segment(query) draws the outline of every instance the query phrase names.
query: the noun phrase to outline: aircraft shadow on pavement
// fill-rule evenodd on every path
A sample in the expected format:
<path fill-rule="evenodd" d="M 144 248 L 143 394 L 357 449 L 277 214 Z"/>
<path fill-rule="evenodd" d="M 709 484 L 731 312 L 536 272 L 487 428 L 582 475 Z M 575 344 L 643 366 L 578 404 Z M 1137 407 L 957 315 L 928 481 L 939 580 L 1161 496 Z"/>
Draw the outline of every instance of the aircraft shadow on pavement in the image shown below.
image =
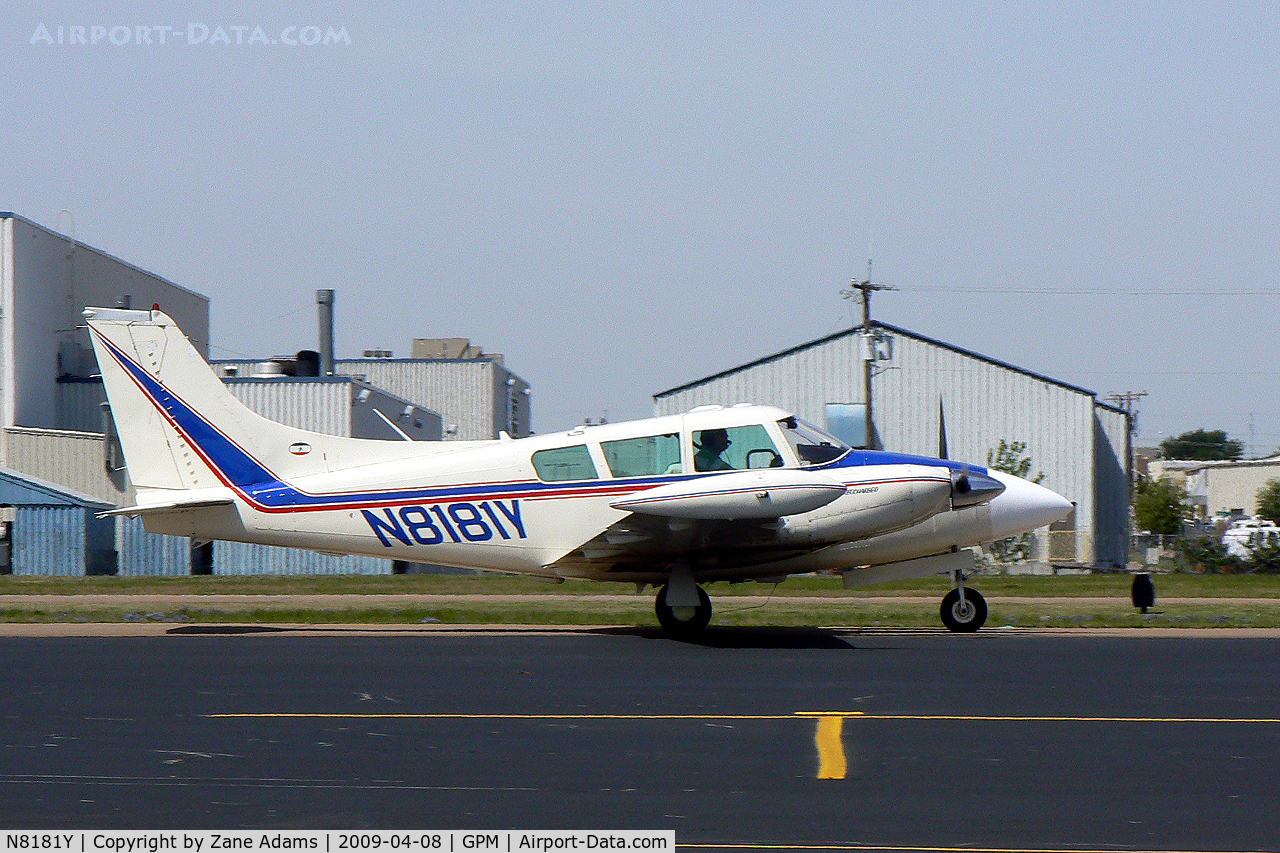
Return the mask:
<path fill-rule="evenodd" d="M 828 628 L 763 626 L 752 627 L 730 626 L 709 627 L 695 637 L 673 638 L 657 627 L 637 626 L 584 628 L 580 633 L 607 636 L 629 636 L 709 648 L 808 649 L 852 650 L 857 647 L 839 631 Z M 165 633 L 192 635 L 241 635 L 289 633 L 306 634 L 345 634 L 366 633 L 367 629 L 357 626 L 328 625 L 306 626 L 281 626 L 242 624 L 197 624 L 170 628 Z M 405 632 L 381 629 L 378 633 L 388 635 L 423 634 L 408 627 Z M 525 628 L 497 633 L 523 634 L 538 633 L 537 629 Z M 547 634 L 564 634 L 560 629 Z"/>
<path fill-rule="evenodd" d="M 596 629 L 593 633 L 612 635 L 626 635 L 711 648 L 806 649 L 853 650 L 855 646 L 835 631 L 825 628 L 764 626 L 749 627 L 739 626 L 713 626 L 705 629 L 696 636 L 687 638 L 672 638 L 661 629 L 654 627 L 625 627 Z"/>

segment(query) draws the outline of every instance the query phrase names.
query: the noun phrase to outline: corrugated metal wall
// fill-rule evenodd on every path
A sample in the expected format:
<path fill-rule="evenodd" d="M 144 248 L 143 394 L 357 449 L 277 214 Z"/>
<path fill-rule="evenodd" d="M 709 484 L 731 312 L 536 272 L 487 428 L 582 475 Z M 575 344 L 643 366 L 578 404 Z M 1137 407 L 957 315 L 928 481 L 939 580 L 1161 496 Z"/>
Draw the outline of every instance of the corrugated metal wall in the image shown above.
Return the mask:
<path fill-rule="evenodd" d="M 1095 532 L 1096 561 L 1106 563 L 1123 564 L 1127 562 L 1131 537 L 1129 513 L 1131 472 L 1130 418 L 1128 414 L 1111 406 L 1099 404 L 1095 410 L 1095 427 L 1097 438 L 1095 457 L 1097 502 L 1094 522 Z"/>
<path fill-rule="evenodd" d="M 306 550 L 235 542 L 217 541 L 214 543 L 213 570 L 215 575 L 246 574 L 301 575 L 322 574 L 391 574 L 391 560 L 357 556 L 334 556 Z"/>
<path fill-rule="evenodd" d="M 115 567 L 115 555 L 112 547 L 114 523 L 111 519 L 95 518 L 96 509 L 79 506 L 47 506 L 28 505 L 15 507 L 11 532 L 13 574 L 70 576 L 111 573 Z"/>
<path fill-rule="evenodd" d="M 1093 395 L 926 341 L 897 333 L 892 368 L 873 379 L 876 423 L 886 449 L 928 455 L 938 454 L 939 400 L 944 409 L 950 457 L 982 464 L 1001 441 L 1026 443 L 1025 455 L 1032 460 L 1031 476 L 1044 472 L 1043 484 L 1077 504 L 1077 529 L 1089 530 L 1095 517 Z M 1077 542 L 1077 558 L 1088 562 L 1091 556 L 1081 553 Z"/>
<path fill-rule="evenodd" d="M 343 359 L 335 362 L 335 371 L 340 374 L 364 378 L 370 384 L 440 413 L 446 429 L 445 440 L 484 440 L 496 438 L 494 425 L 504 419 L 505 404 L 501 405 L 495 398 L 495 367 L 493 362 L 485 360 Z M 448 434 L 450 425 L 457 425 L 457 434 Z"/>
<path fill-rule="evenodd" d="M 861 363 L 857 361 L 857 341 L 846 337 L 834 337 L 823 341 L 818 345 L 795 349 L 673 392 L 655 397 L 655 415 L 677 414 L 699 405 L 714 404 L 754 403 L 774 405 L 789 410 L 819 425 L 825 424 L 825 403 L 863 403 Z"/>
<path fill-rule="evenodd" d="M 15 508 L 15 517 L 11 533 L 14 574 L 71 576 L 84 575 L 86 546 L 84 525 L 85 511 L 82 507 L 19 506 Z"/>
<path fill-rule="evenodd" d="M 344 381 L 321 381 L 291 382 L 267 380 L 233 380 L 226 383 L 228 390 L 249 408 L 269 419 L 296 428 L 338 436 L 350 436 L 350 384 Z"/>
<path fill-rule="evenodd" d="M 443 435 L 445 440 L 488 440 L 496 437 L 496 432 L 505 421 L 505 399 L 497 394 L 498 381 L 504 389 L 507 371 L 490 360 L 347 359 L 338 359 L 335 363 L 336 374 L 362 379 L 371 385 L 414 404 L 440 413 L 446 430 L 451 425 L 457 425 L 457 433 Z M 214 363 L 219 372 L 233 370 L 238 377 L 250 377 L 261 362 L 244 360 L 220 360 Z M 529 386 L 517 377 L 516 391 Z"/>
<path fill-rule="evenodd" d="M 5 430 L 4 440 L 7 446 L 8 468 L 93 497 L 113 505 L 120 503 L 125 493 L 117 488 L 106 472 L 104 457 L 104 438 L 102 434 L 15 427 Z"/>
<path fill-rule="evenodd" d="M 493 385 L 492 393 L 494 422 L 493 431 L 489 437 L 496 437 L 499 431 L 505 431 L 513 437 L 523 437 L 532 434 L 531 392 L 528 383 L 506 369 L 503 365 L 495 364 L 492 371 Z"/>
<path fill-rule="evenodd" d="M 885 450 L 938 455 L 940 401 L 944 410 L 950 457 L 985 465 L 988 453 L 1002 440 L 1026 442 L 1033 474 L 1044 472 L 1043 484 L 1077 503 L 1075 549 L 1078 562 L 1124 563 L 1127 559 L 1128 482 L 1125 473 L 1127 417 L 1104 406 L 1096 417 L 1094 393 L 1046 378 L 899 329 L 885 327 L 894 340 L 893 356 L 873 379 L 874 415 L 877 433 Z M 816 341 L 654 398 L 656 414 L 675 414 L 703 404 L 748 402 L 776 405 L 825 427 L 827 403 L 863 403 L 861 350 L 858 334 L 846 332 Z M 1038 559 L 1047 559 L 1045 535 L 1039 535 Z"/>
<path fill-rule="evenodd" d="M 148 575 L 179 576 L 189 574 L 191 565 L 190 542 L 189 538 L 148 533 L 139 518 L 117 517 L 116 522 L 116 545 L 119 574 L 124 575 Z"/>
<path fill-rule="evenodd" d="M 56 386 L 56 407 L 58 423 L 61 429 L 101 433 L 104 426 L 103 410 L 101 405 L 107 401 L 104 386 L 100 380 L 65 381 L 60 379 Z"/>

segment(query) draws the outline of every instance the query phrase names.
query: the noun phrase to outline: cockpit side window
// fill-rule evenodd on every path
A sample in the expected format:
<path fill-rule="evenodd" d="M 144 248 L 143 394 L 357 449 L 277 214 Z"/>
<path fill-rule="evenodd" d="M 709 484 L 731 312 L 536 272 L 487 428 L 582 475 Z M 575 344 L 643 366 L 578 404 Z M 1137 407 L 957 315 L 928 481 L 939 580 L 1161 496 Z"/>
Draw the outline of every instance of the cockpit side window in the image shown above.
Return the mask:
<path fill-rule="evenodd" d="M 677 433 L 664 434 L 602 442 L 601 446 L 608 466 L 614 477 L 629 477 L 681 473 L 680 439 Z"/>
<path fill-rule="evenodd" d="M 783 460 L 764 426 L 758 425 L 710 429 L 694 431 L 693 438 L 695 449 L 694 470 L 700 472 L 736 470 L 777 467 L 782 466 Z"/>
<path fill-rule="evenodd" d="M 531 461 L 540 479 L 547 482 L 553 482 L 598 479 L 598 474 L 586 445 L 573 446 L 541 450 L 532 454 Z"/>
<path fill-rule="evenodd" d="M 818 465 L 838 459 L 850 451 L 850 447 L 838 438 L 799 418 L 792 416 L 778 422 L 787 441 L 795 452 L 802 466 Z"/>

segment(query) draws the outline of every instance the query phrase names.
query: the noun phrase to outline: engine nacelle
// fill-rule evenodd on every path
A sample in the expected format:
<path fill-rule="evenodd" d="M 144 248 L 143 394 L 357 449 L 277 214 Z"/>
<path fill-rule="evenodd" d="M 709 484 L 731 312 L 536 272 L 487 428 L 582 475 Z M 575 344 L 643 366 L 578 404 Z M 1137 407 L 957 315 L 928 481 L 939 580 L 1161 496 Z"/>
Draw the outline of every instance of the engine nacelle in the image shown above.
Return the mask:
<path fill-rule="evenodd" d="M 786 519 L 779 529 L 778 538 L 785 542 L 821 543 L 858 539 L 902 529 L 951 508 L 953 486 L 947 469 L 910 464 L 864 466 L 857 471 L 858 482 L 849 483 L 844 496 L 815 512 Z"/>
<path fill-rule="evenodd" d="M 951 505 L 953 510 L 990 502 L 1005 490 L 1005 486 L 995 479 L 984 473 L 965 468 L 951 471 Z"/>

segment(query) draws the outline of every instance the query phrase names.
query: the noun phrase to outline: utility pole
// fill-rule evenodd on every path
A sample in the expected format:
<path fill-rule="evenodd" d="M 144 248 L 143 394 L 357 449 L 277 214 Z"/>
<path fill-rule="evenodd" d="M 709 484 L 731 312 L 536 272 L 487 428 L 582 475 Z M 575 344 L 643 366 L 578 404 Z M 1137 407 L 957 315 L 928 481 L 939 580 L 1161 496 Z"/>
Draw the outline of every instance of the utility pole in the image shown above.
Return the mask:
<path fill-rule="evenodd" d="M 1107 400 L 1130 414 L 1130 429 L 1132 433 L 1136 434 L 1138 430 L 1137 421 L 1137 411 L 1136 407 L 1140 400 L 1149 394 L 1144 391 L 1126 391 L 1109 394 Z"/>
<path fill-rule="evenodd" d="M 1137 405 L 1142 398 L 1149 396 L 1147 391 L 1125 391 L 1110 394 L 1107 399 L 1127 413 L 1129 429 L 1126 439 L 1127 443 L 1126 452 L 1126 474 L 1131 490 L 1135 481 L 1134 448 L 1133 440 L 1138 431 L 1138 416 Z M 1137 594 L 1138 578 L 1135 576 L 1135 603 L 1138 599 Z"/>
<path fill-rule="evenodd" d="M 870 302 L 873 291 L 898 289 L 890 286 L 872 282 L 872 259 L 868 258 L 867 277 L 862 281 L 852 280 L 850 289 L 842 291 L 842 296 L 847 299 L 855 298 L 855 293 L 860 292 L 862 307 L 862 345 L 864 405 L 865 417 L 865 441 L 868 449 L 876 449 L 875 445 L 872 394 L 872 379 L 875 356 L 875 348 L 871 328 Z"/>

